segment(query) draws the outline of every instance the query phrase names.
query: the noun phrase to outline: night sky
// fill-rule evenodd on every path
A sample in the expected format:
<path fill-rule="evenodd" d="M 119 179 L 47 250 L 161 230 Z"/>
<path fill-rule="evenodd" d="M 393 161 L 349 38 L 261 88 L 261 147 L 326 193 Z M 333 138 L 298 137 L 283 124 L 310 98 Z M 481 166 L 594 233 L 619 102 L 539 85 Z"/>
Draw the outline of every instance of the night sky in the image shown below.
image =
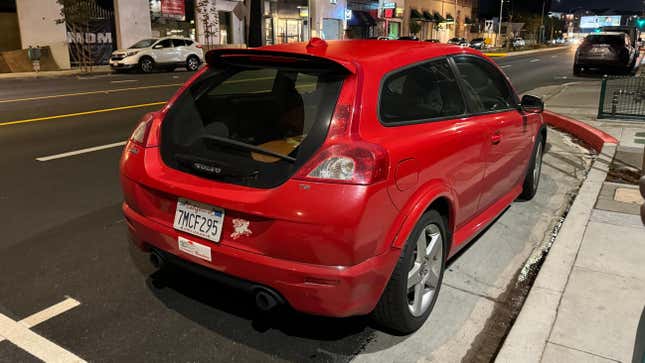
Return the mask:
<path fill-rule="evenodd" d="M 550 11 L 567 11 L 575 8 L 592 9 L 605 9 L 610 8 L 614 10 L 624 10 L 639 11 L 643 9 L 643 0 L 547 0 L 547 7 L 551 2 Z M 530 12 L 537 13 L 541 12 L 542 0 L 512 0 L 515 10 L 521 12 Z M 483 17 L 489 17 L 494 16 L 499 13 L 499 6 L 500 0 L 480 0 L 480 7 Z"/>

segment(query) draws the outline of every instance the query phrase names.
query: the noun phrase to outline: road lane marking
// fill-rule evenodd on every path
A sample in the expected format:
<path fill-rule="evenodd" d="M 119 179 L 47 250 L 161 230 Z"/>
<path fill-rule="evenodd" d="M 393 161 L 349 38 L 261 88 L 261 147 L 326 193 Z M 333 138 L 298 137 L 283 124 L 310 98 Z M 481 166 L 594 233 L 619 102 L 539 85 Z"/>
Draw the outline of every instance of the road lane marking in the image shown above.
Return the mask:
<path fill-rule="evenodd" d="M 0 127 L 18 124 L 45 121 L 64 118 L 95 114 L 102 113 L 125 110 L 132 109 L 149 107 L 162 105 L 167 102 L 163 101 L 161 102 L 156 102 L 143 104 L 124 106 L 111 108 L 80 112 L 76 113 L 66 114 L 51 116 L 36 118 L 20 120 L 5 122 L 0 122 Z"/>
<path fill-rule="evenodd" d="M 82 149 L 72 151 L 48 156 L 39 157 L 35 159 L 42 162 L 73 156 L 97 151 L 123 146 L 128 142 L 127 141 L 120 142 Z"/>
<path fill-rule="evenodd" d="M 532 63 L 538 62 L 541 60 L 539 59 L 533 59 L 528 62 Z"/>
<path fill-rule="evenodd" d="M 121 83 L 127 83 L 138 82 L 138 80 L 132 79 L 128 79 L 124 80 L 114 80 L 109 82 L 114 84 Z"/>
<path fill-rule="evenodd" d="M 499 67 L 503 69 L 512 67 L 512 65 L 502 65 Z"/>
<path fill-rule="evenodd" d="M 178 87 L 184 84 L 182 83 L 175 83 L 171 84 L 168 84 L 145 86 L 122 88 L 120 88 L 109 90 L 100 90 L 83 92 L 60 94 L 55 95 L 39 96 L 26 98 L 10 99 L 0 100 L 0 103 L 22 102 L 27 101 L 40 100 L 60 98 L 67 97 L 89 95 L 102 94 L 106 94 L 132 91 L 150 89 L 154 89 L 172 87 Z"/>
<path fill-rule="evenodd" d="M 172 84 L 167 84 L 143 86 L 122 88 L 104 90 L 100 90 L 81 92 L 52 95 L 30 97 L 26 98 L 8 99 L 0 100 L 0 104 L 5 103 L 19 102 L 50 99 L 68 97 L 90 95 L 115 93 L 151 89 L 155 89 L 173 87 L 178 87 L 184 85 L 184 83 L 170 83 Z M 276 79 L 273 77 L 260 77 L 258 78 L 254 78 L 226 81 L 227 84 L 241 83 L 253 81 Z M 113 82 L 121 82 L 119 81 L 110 81 Z"/>
<path fill-rule="evenodd" d="M 85 362 L 84 360 L 67 350 L 30 330 L 30 322 L 41 323 L 53 317 L 80 305 L 81 303 L 69 297 L 62 302 L 18 322 L 0 313 L 0 342 L 3 337 L 12 343 L 16 346 L 41 360 L 48 362 Z"/>
<path fill-rule="evenodd" d="M 551 58 L 557 58 L 557 55 L 552 55 Z"/>

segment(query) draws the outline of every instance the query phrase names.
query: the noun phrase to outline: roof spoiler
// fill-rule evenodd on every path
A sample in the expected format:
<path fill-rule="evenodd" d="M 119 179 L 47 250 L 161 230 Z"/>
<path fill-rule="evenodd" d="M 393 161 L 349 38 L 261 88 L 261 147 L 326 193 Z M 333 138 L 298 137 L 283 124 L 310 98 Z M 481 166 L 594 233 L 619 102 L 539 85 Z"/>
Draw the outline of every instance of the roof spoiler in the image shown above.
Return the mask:
<path fill-rule="evenodd" d="M 353 63 L 319 55 L 307 54 L 292 52 L 275 51 L 258 49 L 243 49 L 228 48 L 224 49 L 216 49 L 208 51 L 205 56 L 206 62 L 209 66 L 226 63 L 226 57 L 251 57 L 255 56 L 268 58 L 273 57 L 277 60 L 288 60 L 297 63 L 298 61 L 303 62 L 312 63 L 333 68 L 340 68 L 353 74 L 356 73 L 356 67 Z"/>

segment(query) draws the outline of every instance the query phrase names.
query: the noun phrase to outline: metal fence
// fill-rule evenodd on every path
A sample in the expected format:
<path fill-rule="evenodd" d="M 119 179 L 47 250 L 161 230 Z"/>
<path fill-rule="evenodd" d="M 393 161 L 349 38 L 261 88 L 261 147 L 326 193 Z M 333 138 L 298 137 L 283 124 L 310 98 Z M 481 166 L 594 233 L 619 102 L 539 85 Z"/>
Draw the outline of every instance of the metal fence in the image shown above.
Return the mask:
<path fill-rule="evenodd" d="M 598 119 L 615 118 L 641 120 L 645 121 L 645 77 L 604 77 L 602 80 L 598 115 Z"/>

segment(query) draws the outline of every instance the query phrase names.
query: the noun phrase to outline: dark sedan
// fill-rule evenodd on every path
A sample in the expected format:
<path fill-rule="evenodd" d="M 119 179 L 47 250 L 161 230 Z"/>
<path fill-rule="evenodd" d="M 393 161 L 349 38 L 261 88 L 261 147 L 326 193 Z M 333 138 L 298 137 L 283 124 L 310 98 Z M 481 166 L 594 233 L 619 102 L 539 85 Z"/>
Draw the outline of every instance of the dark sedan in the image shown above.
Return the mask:
<path fill-rule="evenodd" d="M 587 70 L 594 69 L 599 69 L 625 73 L 629 73 L 632 69 L 638 55 L 636 50 L 632 45 L 630 35 L 620 32 L 603 32 L 588 35 L 579 47 L 576 53 L 573 71 L 574 75 L 578 75 Z"/>

